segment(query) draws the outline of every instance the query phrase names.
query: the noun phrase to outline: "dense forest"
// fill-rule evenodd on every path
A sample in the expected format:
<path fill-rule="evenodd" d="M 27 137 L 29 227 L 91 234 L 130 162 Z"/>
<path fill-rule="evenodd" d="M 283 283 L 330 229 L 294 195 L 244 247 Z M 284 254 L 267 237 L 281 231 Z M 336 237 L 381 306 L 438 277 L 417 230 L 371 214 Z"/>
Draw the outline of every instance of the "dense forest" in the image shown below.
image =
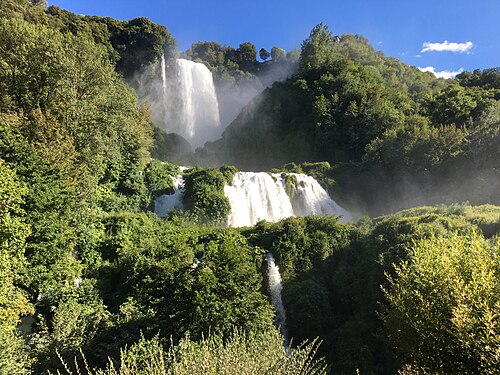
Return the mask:
<path fill-rule="evenodd" d="M 497 374 L 500 367 L 500 206 L 500 83 L 500 68 L 464 72 L 451 80 L 438 79 L 374 50 L 362 35 L 334 35 L 320 23 L 302 43 L 301 51 L 267 50 L 245 41 L 237 48 L 213 42 L 199 42 L 179 55 L 174 37 L 163 27 L 143 18 L 126 21 L 75 14 L 37 0 L 1 0 L 0 17 L 0 374 L 367 374 Z M 226 129 L 220 139 L 190 152 L 180 139 L 153 122 L 149 103 L 142 97 L 137 78 L 161 59 L 183 58 L 204 63 L 212 72 L 219 97 L 253 89 L 257 94 Z M 224 191 L 241 168 L 282 174 L 289 195 L 298 190 L 294 172 L 312 175 L 359 220 L 345 223 L 336 215 L 296 217 L 239 228 L 227 227 L 231 205 Z M 266 281 L 267 253 L 273 253 L 280 268 L 289 338 L 277 327 Z M 164 219 L 154 214 L 155 198 L 174 192 L 174 177 L 184 176 L 184 210 L 171 211 Z M 173 162 L 190 164 L 182 169 Z"/>

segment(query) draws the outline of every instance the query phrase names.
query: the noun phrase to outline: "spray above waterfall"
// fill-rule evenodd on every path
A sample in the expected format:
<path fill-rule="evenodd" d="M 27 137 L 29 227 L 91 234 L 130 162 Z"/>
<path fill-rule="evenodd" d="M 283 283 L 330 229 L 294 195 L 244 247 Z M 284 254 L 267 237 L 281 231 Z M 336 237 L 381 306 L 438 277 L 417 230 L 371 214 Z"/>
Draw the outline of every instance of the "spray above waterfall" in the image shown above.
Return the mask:
<path fill-rule="evenodd" d="M 203 63 L 182 58 L 178 59 L 172 57 L 177 54 L 170 50 L 166 50 L 160 55 L 157 63 L 145 67 L 134 75 L 132 83 L 141 101 L 148 103 L 152 119 L 156 127 L 164 131 L 169 136 L 162 136 L 162 142 L 171 146 L 167 151 L 162 151 L 167 160 L 180 163 L 192 162 L 189 156 L 196 148 L 204 146 L 206 142 L 220 139 L 226 126 L 232 123 L 246 106 L 267 87 L 271 86 L 274 81 L 286 79 L 293 70 L 291 64 L 280 63 L 273 64 L 267 63 L 257 75 L 250 74 L 242 79 L 218 74 L 214 82 L 214 76 L 208 66 Z M 175 151 L 178 145 L 179 152 Z M 189 52 L 184 55 L 189 57 Z"/>

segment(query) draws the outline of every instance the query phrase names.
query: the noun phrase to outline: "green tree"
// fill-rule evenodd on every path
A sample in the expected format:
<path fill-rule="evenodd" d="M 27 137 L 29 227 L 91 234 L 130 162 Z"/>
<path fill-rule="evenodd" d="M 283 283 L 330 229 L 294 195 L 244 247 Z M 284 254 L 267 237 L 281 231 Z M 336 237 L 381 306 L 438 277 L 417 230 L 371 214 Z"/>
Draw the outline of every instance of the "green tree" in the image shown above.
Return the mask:
<path fill-rule="evenodd" d="M 214 42 L 197 42 L 192 44 L 191 48 L 185 53 L 194 61 L 200 60 L 212 67 L 216 67 L 224 64 L 224 60 L 225 55 L 223 46 L 221 44 Z"/>
<path fill-rule="evenodd" d="M 398 170 L 405 170 L 416 172 L 422 172 L 447 163 L 463 153 L 465 148 L 467 132 L 453 125 L 443 126 L 438 128 L 430 126 L 427 118 L 415 115 L 407 118 L 405 124 L 392 129 L 388 129 L 382 136 L 375 139 L 366 146 L 366 152 L 363 158 L 365 163 L 371 165 L 381 164 L 393 171 Z"/>
<path fill-rule="evenodd" d="M 20 317 L 33 312 L 33 308 L 27 298 L 25 291 L 20 287 L 22 275 L 25 271 L 26 263 L 25 253 L 26 249 L 26 239 L 30 233 L 30 229 L 25 220 L 25 214 L 21 207 L 24 202 L 24 197 L 27 193 L 27 189 L 19 180 L 15 172 L 11 169 L 0 158 L 0 331 L 10 331 L 18 324 Z"/>
<path fill-rule="evenodd" d="M 390 305 L 383 317 L 391 338 L 409 364 L 438 373 L 485 374 L 495 374 L 499 367 L 500 333 L 498 323 L 498 312 L 500 308 L 500 275 L 499 260 L 500 248 L 497 243 L 492 244 L 477 235 L 473 234 L 468 236 L 453 235 L 449 238 L 443 237 L 432 238 L 415 242 L 411 249 L 409 259 L 396 265 L 394 277 L 388 275 L 389 287 L 383 291 Z"/>
<path fill-rule="evenodd" d="M 223 173 L 219 170 L 211 168 L 207 169 L 195 168 L 187 172 L 185 179 L 185 189 L 184 202 L 187 208 L 199 224 L 216 225 L 220 226 L 227 224 L 227 220 L 231 207 L 228 199 L 224 194 L 224 187 L 226 184 L 226 178 Z"/>
<path fill-rule="evenodd" d="M 473 120 L 486 109 L 494 103 L 494 90 L 486 90 L 479 87 L 463 87 L 459 85 L 452 85 L 430 97 L 424 104 L 427 112 L 435 125 L 446 124 L 454 124 L 458 126 L 470 126 Z"/>
<path fill-rule="evenodd" d="M 21 317 L 33 313 L 34 309 L 28 298 L 26 291 L 21 287 L 27 264 L 25 255 L 26 247 L 26 239 L 30 233 L 30 228 L 25 219 L 25 213 L 22 207 L 27 191 L 26 186 L 20 181 L 14 170 L 8 167 L 0 157 L 0 374 L 22 375 L 30 373 L 29 369 L 31 361 L 23 340 L 17 333 L 15 328 L 19 323 Z"/>
<path fill-rule="evenodd" d="M 471 158 L 475 166 L 479 169 L 485 169 L 490 174 L 494 175 L 498 169 L 498 156 L 500 152 L 498 145 L 500 141 L 500 101 L 498 101 L 486 111 L 475 121 L 468 139 L 469 143 L 467 146 L 467 156 Z"/>
<path fill-rule="evenodd" d="M 268 60 L 271 55 L 270 54 L 265 48 L 261 48 L 259 51 L 259 56 L 261 60 Z"/>
<path fill-rule="evenodd" d="M 33 360 L 30 355 L 29 350 L 22 337 L 18 336 L 16 332 L 12 330 L 6 330 L 0 327 L 0 374 L 11 375 L 31 375 L 32 371 L 31 367 Z"/>
<path fill-rule="evenodd" d="M 282 60 L 286 58 L 286 51 L 278 47 L 273 47 L 271 50 L 271 57 L 273 62 L 277 62 Z"/>
<path fill-rule="evenodd" d="M 249 42 L 245 42 L 240 44 L 239 48 L 236 51 L 236 61 L 241 69 L 252 73 L 255 72 L 258 64 L 256 60 L 257 52 L 256 47 L 253 43 Z"/>
<path fill-rule="evenodd" d="M 23 18 L 28 6 L 28 2 L 23 0 L 5 0 L 0 3 L 0 17 L 13 18 Z"/>
<path fill-rule="evenodd" d="M 125 21 L 119 21 L 108 17 L 84 16 L 75 14 L 55 6 L 50 6 L 41 19 L 34 19 L 29 21 L 39 24 L 48 25 L 64 33 L 71 33 L 75 35 L 82 33 L 87 33 L 91 34 L 95 42 L 105 47 L 109 56 L 116 65 L 116 69 L 124 76 L 129 79 L 133 79 L 133 74 L 148 64 L 158 61 L 163 53 L 169 58 L 174 57 L 177 42 L 165 27 L 154 23 L 143 17 Z"/>
<path fill-rule="evenodd" d="M 486 89 L 494 89 L 496 93 L 495 97 L 498 101 L 500 93 L 500 67 L 493 68 L 482 70 L 477 69 L 472 72 L 473 73 L 465 71 L 456 76 L 456 80 L 458 81 L 461 86 L 468 87 L 480 87 Z"/>
<path fill-rule="evenodd" d="M 335 38 L 326 25 L 320 23 L 312 29 L 308 38 L 302 42 L 300 62 L 300 70 L 305 71 L 320 68 L 331 62 L 334 57 Z"/>
<path fill-rule="evenodd" d="M 22 111 L 27 118 L 21 122 L 21 132 L 34 147 L 42 151 L 48 159 L 66 165 L 66 169 L 76 180 L 87 199 L 93 194 L 92 186 L 100 182 L 119 194 L 131 193 L 141 195 L 145 190 L 139 178 L 131 179 L 125 175 L 139 175 L 149 159 L 149 149 L 152 144 L 152 128 L 147 107 L 138 108 L 136 97 L 115 72 L 104 47 L 96 45 L 89 35 L 79 35 L 63 34 L 47 27 L 32 25 L 20 20 L 1 20 L 0 52 L 0 93 L 0 108 L 4 111 Z"/>

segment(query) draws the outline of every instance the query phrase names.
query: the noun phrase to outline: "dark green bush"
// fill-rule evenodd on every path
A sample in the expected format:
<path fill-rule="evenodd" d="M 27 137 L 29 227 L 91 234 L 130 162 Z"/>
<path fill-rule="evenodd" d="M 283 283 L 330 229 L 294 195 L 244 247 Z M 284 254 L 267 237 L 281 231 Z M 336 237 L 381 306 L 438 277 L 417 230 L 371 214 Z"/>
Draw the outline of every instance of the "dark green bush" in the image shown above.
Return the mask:
<path fill-rule="evenodd" d="M 229 200 L 224 194 L 224 190 L 227 180 L 223 173 L 219 170 L 210 168 L 206 169 L 196 168 L 187 172 L 185 176 L 185 190 L 184 203 L 196 222 L 200 224 L 213 225 L 217 226 L 226 225 L 228 216 L 231 208 Z"/>

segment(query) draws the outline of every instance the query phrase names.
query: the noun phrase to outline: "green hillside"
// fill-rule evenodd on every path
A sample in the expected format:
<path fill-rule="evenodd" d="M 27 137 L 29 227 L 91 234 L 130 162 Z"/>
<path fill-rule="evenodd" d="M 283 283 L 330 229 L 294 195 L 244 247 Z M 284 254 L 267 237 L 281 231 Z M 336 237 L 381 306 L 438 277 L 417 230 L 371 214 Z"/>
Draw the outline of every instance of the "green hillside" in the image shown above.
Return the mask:
<path fill-rule="evenodd" d="M 263 88 L 278 70 L 287 73 L 248 104 L 220 138 L 191 154 L 187 142 L 179 136 L 169 136 L 153 124 L 149 106 L 133 89 L 138 73 L 155 64 L 164 52 L 171 59 L 177 55 L 174 38 L 166 28 L 143 18 L 126 21 L 77 15 L 39 1 L 3 0 L 0 4 L 0 375 L 47 374 L 497 374 L 500 367 L 500 178 L 500 73 L 498 68 L 462 73 L 452 80 L 444 81 L 375 51 L 364 37 L 357 35 L 336 36 L 320 23 L 303 42 L 301 51 L 259 50 L 248 41 L 235 48 L 212 42 L 198 42 L 181 55 L 204 63 L 213 71 L 219 91 L 227 83 L 238 89 L 249 83 Z M 282 176 L 289 197 L 300 184 L 292 173 L 305 173 L 316 179 L 359 220 L 344 224 L 335 216 L 290 217 L 274 223 L 260 221 L 252 227 L 227 228 L 231 204 L 223 189 L 234 182 L 238 170 L 270 171 Z M 268 290 L 267 254 L 272 252 L 280 269 L 289 338 L 274 323 L 275 314 Z M 184 176 L 184 210 L 174 210 L 162 219 L 153 213 L 156 197 L 174 192 L 177 175 Z M 169 154 L 194 165 L 185 169 L 168 162 Z"/>

